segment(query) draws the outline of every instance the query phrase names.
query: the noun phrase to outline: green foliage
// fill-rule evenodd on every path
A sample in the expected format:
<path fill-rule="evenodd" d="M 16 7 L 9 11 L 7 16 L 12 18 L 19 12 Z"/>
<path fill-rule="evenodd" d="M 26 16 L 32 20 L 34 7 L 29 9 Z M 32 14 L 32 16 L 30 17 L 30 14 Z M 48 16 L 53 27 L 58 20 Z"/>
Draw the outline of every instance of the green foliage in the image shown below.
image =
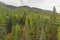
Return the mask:
<path fill-rule="evenodd" d="M 19 38 L 20 28 L 18 24 L 14 25 L 13 24 L 12 31 L 12 39 L 10 40 L 19 40 Z"/>
<path fill-rule="evenodd" d="M 5 40 L 6 39 L 6 35 L 7 31 L 6 28 L 6 24 L 5 19 L 1 17 L 0 20 L 0 40 Z"/>
<path fill-rule="evenodd" d="M 53 11 L 48 11 L 40 9 L 27 7 L 28 6 L 18 7 L 14 7 L 16 8 L 12 7 L 1 5 L 0 8 L 0 37 L 1 35 L 0 40 L 5 40 L 6 34 L 6 32 L 8 36 L 10 32 L 12 35 L 11 34 L 11 39 L 9 40 L 56 40 L 60 40 L 59 38 L 60 36 L 58 36 L 58 39 L 57 39 L 57 35 L 59 35 L 60 35 L 60 33 L 59 29 L 60 25 L 59 26 L 60 22 L 60 17 L 59 19 L 60 15 L 60 14 L 56 13 L 56 9 L 54 6 Z M 26 11 L 25 9 L 26 7 Z"/>

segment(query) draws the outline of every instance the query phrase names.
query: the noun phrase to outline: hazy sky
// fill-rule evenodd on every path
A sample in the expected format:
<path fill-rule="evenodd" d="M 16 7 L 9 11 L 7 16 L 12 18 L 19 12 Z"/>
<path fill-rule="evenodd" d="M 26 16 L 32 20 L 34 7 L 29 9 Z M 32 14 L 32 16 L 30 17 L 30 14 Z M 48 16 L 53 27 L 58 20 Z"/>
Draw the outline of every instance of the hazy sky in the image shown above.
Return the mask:
<path fill-rule="evenodd" d="M 52 10 L 53 6 L 55 6 L 57 10 L 57 12 L 60 12 L 60 6 L 59 8 L 60 2 L 60 0 L 22 0 L 24 5 L 27 5 L 31 7 L 35 7 L 40 8 L 46 10 Z M 19 6 L 21 6 L 21 1 L 19 0 L 0 0 L 0 1 L 10 5 Z"/>

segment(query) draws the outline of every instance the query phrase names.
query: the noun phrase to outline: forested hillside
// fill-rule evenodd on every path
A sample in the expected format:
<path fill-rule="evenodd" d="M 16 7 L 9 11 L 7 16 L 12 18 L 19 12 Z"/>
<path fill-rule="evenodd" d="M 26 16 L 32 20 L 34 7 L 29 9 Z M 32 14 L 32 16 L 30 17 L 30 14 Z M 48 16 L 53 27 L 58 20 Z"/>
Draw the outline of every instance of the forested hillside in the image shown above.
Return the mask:
<path fill-rule="evenodd" d="M 56 12 L 56 8 L 54 7 L 53 6 L 53 11 L 45 10 L 40 9 L 36 8 L 32 8 L 27 6 L 23 6 L 17 7 L 7 5 L 0 3 L 0 40 L 60 40 L 60 14 Z"/>

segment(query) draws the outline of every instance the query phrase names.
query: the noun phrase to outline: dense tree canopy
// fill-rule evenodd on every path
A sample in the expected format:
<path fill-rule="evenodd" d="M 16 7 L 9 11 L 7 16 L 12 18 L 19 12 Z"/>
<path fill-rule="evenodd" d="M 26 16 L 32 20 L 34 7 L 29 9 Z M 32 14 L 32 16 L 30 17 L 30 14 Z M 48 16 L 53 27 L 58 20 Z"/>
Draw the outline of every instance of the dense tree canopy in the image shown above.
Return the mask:
<path fill-rule="evenodd" d="M 56 36 L 59 35 L 59 30 L 60 24 L 59 26 L 60 22 L 60 17 L 59 19 L 60 15 L 60 14 L 56 13 L 56 9 L 57 8 L 53 7 L 53 11 L 49 11 L 40 9 L 27 7 L 28 6 L 19 7 L 13 8 L 15 7 L 9 7 L 2 5 L 0 7 L 0 40 L 6 40 L 4 39 L 8 40 L 59 40 L 59 38 L 60 36 Z M 7 35 L 9 36 L 8 38 Z M 26 11 L 25 9 L 26 7 Z M 7 39 L 5 38 L 7 37 Z"/>

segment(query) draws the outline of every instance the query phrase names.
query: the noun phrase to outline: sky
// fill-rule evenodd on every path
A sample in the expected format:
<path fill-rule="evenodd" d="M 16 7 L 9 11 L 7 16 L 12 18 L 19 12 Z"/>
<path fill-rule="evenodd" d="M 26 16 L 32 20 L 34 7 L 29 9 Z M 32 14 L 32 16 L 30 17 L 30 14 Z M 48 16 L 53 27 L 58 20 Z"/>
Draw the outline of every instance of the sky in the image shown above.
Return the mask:
<path fill-rule="evenodd" d="M 26 5 L 32 7 L 40 8 L 46 10 L 51 10 L 52 11 L 54 6 L 55 6 L 58 13 L 60 12 L 60 0 L 21 0 L 23 1 L 19 0 L 0 0 L 0 2 L 2 2 L 9 5 L 18 6 Z"/>

